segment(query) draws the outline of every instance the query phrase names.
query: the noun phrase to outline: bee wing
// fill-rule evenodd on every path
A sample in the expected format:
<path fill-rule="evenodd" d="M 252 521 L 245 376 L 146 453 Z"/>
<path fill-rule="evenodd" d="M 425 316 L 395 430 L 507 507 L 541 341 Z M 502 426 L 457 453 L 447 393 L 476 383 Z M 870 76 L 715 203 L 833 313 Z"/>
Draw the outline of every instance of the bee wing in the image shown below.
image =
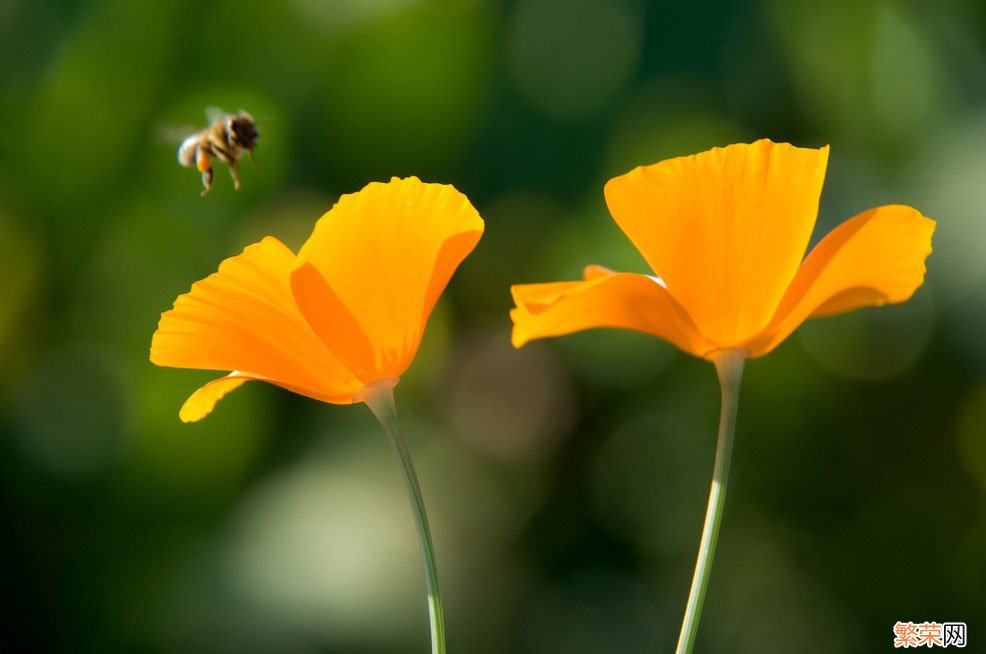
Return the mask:
<path fill-rule="evenodd" d="M 158 126 L 155 130 L 155 141 L 159 143 L 175 144 L 180 143 L 192 135 L 201 130 L 201 127 L 190 125 L 177 126 L 170 125 L 166 126 Z"/>
<path fill-rule="evenodd" d="M 230 114 L 219 107 L 210 105 L 205 108 L 205 114 L 209 124 L 211 124 L 226 117 Z"/>

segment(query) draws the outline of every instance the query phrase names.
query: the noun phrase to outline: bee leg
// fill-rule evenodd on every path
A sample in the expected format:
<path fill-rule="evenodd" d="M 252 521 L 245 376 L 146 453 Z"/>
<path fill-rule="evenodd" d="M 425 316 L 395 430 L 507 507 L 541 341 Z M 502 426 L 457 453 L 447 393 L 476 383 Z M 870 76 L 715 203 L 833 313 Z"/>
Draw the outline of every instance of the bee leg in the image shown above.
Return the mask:
<path fill-rule="evenodd" d="M 207 195 L 211 189 L 213 177 L 213 170 L 211 164 L 211 157 L 201 149 L 196 152 L 196 164 L 197 168 L 202 174 L 203 189 L 201 196 Z"/>
<path fill-rule="evenodd" d="M 233 180 L 235 189 L 238 190 L 240 189 L 241 185 L 240 181 L 238 177 L 238 168 L 236 160 L 231 160 L 229 166 L 230 173 Z"/>
<path fill-rule="evenodd" d="M 202 171 L 202 197 L 205 197 L 212 189 L 212 168 L 207 168 Z"/>
<path fill-rule="evenodd" d="M 248 149 L 247 153 L 250 159 L 256 170 L 260 170 L 259 166 L 256 161 L 253 151 Z"/>

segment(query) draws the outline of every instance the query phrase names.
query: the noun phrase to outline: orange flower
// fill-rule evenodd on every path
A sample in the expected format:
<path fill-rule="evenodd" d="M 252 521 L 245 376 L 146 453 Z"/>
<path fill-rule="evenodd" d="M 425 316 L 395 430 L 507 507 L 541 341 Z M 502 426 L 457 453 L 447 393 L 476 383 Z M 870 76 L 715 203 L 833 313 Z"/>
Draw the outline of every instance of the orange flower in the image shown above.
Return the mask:
<path fill-rule="evenodd" d="M 161 366 L 233 371 L 195 391 L 178 413 L 184 422 L 196 421 L 207 415 L 222 396 L 249 380 L 263 380 L 304 396 L 339 405 L 362 400 L 361 392 L 368 385 L 381 380 L 396 380 L 405 372 L 417 351 L 429 314 L 457 266 L 477 244 L 485 225 L 467 198 L 451 186 L 424 183 L 413 177 L 369 184 L 358 193 L 342 196 L 334 207 L 322 217 L 297 255 L 275 238 L 268 237 L 221 263 L 218 272 L 194 284 L 190 292 L 178 297 L 172 309 L 163 314 L 151 343 L 150 361 Z"/>
<path fill-rule="evenodd" d="M 751 144 L 738 144 L 635 169 L 606 183 L 606 202 L 618 225 L 635 244 L 658 277 L 611 271 L 595 265 L 585 269 L 583 282 L 514 285 L 513 341 L 516 348 L 533 339 L 564 334 L 595 327 L 614 327 L 635 330 L 657 336 L 694 355 L 707 358 L 718 349 L 741 349 L 756 358 L 772 350 L 806 319 L 836 314 L 863 307 L 906 301 L 922 283 L 935 223 L 912 208 L 899 205 L 880 206 L 853 217 L 828 234 L 802 262 L 814 225 L 828 157 L 828 148 L 808 149 L 761 140 Z"/>

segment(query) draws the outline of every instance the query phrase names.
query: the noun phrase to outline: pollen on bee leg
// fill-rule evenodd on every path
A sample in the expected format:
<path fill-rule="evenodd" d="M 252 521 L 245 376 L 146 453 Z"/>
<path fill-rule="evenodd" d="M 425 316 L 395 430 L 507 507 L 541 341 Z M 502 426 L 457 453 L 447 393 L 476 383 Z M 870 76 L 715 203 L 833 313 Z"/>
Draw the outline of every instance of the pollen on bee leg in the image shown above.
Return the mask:
<path fill-rule="evenodd" d="M 211 168 L 211 157 L 201 149 L 199 149 L 196 154 L 196 166 L 199 171 L 204 173 Z"/>

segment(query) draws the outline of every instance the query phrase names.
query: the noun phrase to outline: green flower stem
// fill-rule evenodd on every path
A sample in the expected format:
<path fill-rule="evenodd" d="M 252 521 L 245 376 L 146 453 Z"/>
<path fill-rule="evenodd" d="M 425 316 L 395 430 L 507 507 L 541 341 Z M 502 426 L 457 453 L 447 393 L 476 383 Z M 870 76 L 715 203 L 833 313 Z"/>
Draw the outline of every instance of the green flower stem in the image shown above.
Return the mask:
<path fill-rule="evenodd" d="M 440 596 L 436 558 L 422 494 L 415 470 L 405 443 L 400 433 L 393 393 L 393 388 L 397 380 L 385 379 L 369 384 L 358 399 L 362 399 L 377 418 L 389 436 L 401 466 L 410 502 L 417 533 L 425 574 L 429 605 L 432 650 L 432 654 L 445 654 L 445 635 L 442 605 Z"/>
<path fill-rule="evenodd" d="M 735 429 L 740 387 L 745 360 L 750 353 L 744 349 L 721 349 L 709 356 L 715 364 L 721 387 L 721 411 L 714 471 L 696 565 L 676 650 L 676 654 L 690 654 L 695 640 L 708 583 L 722 516 Z"/>

